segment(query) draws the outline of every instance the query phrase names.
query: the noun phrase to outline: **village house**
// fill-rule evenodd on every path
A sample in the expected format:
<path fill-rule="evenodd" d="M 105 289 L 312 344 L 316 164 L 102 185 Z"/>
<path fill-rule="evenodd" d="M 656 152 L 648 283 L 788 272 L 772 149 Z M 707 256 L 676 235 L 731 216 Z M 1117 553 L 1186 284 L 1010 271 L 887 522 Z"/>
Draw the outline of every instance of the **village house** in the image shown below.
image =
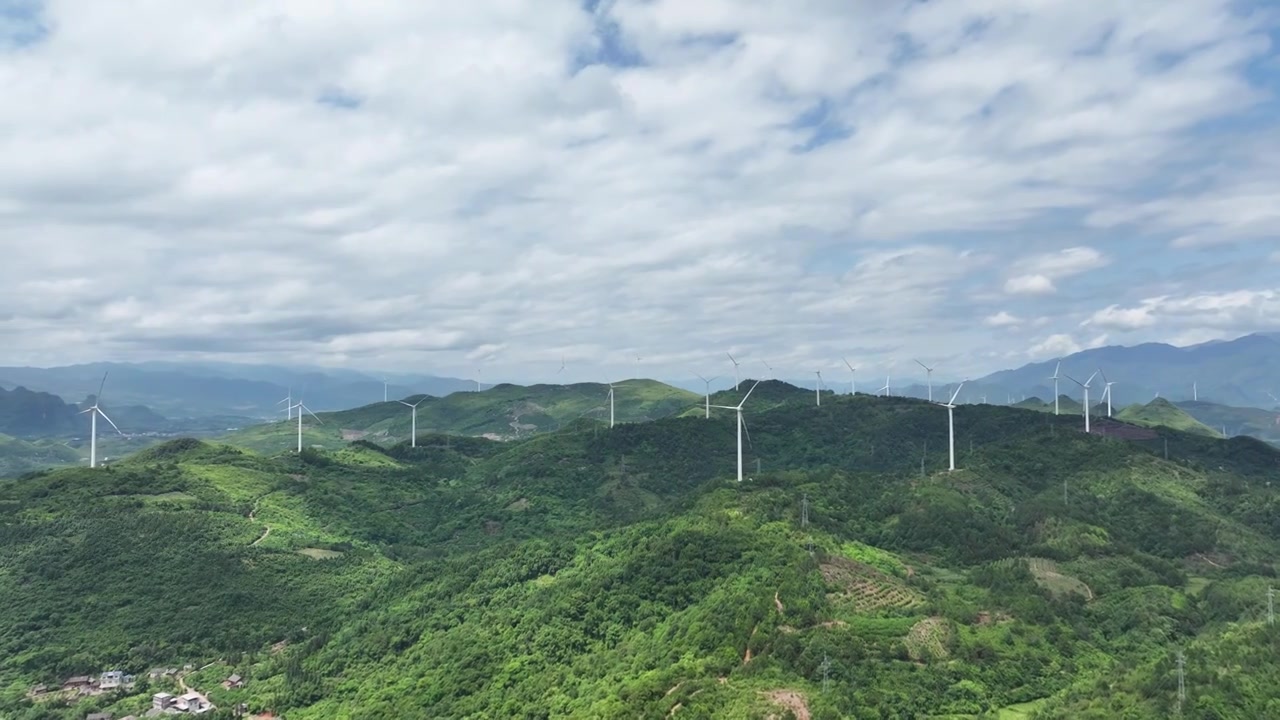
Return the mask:
<path fill-rule="evenodd" d="M 122 687 L 127 689 L 132 687 L 136 682 L 135 676 L 126 674 L 122 671 L 116 670 L 110 670 L 102 673 L 99 678 L 98 683 L 99 690 L 106 691 L 117 689 Z"/>
<path fill-rule="evenodd" d="M 176 707 L 180 710 L 195 714 L 200 714 L 212 710 L 213 706 L 203 696 L 196 692 L 189 692 L 178 698 L 176 702 Z"/>
<path fill-rule="evenodd" d="M 159 711 L 164 711 L 174 706 L 174 696 L 166 692 L 161 692 L 153 694 L 153 709 Z"/>
<path fill-rule="evenodd" d="M 62 685 L 62 690 L 86 691 L 92 686 L 93 678 L 89 676 L 74 676 L 64 681 Z"/>
<path fill-rule="evenodd" d="M 91 713 L 86 716 L 86 720 L 112 720 L 113 716 L 110 712 L 96 712 L 95 713 Z"/>
<path fill-rule="evenodd" d="M 244 684 L 243 679 L 239 674 L 233 674 L 226 679 L 221 685 L 226 689 L 235 689 L 242 688 Z"/>

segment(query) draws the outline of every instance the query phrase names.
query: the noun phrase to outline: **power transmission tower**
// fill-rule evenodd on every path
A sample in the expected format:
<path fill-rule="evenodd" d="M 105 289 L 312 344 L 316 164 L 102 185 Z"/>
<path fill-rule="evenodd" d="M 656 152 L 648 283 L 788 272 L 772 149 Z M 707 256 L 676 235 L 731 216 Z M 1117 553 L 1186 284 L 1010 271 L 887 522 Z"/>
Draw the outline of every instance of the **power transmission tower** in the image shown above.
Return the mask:
<path fill-rule="evenodd" d="M 1275 623 L 1274 602 L 1275 598 L 1275 591 L 1274 587 L 1269 587 L 1267 592 L 1268 602 L 1268 617 L 1267 621 L 1269 625 L 1273 626 Z"/>
<path fill-rule="evenodd" d="M 829 685 L 829 672 L 831 664 L 828 656 L 824 653 L 824 659 L 820 667 L 822 671 L 823 675 L 822 693 L 824 694 L 827 692 Z"/>
<path fill-rule="evenodd" d="M 1177 697 L 1176 714 L 1181 717 L 1183 704 L 1185 701 L 1185 657 L 1183 651 L 1179 650 L 1177 656 L 1178 680 Z"/>
<path fill-rule="evenodd" d="M 809 503 L 806 492 L 802 499 L 801 525 L 803 529 L 809 525 Z"/>

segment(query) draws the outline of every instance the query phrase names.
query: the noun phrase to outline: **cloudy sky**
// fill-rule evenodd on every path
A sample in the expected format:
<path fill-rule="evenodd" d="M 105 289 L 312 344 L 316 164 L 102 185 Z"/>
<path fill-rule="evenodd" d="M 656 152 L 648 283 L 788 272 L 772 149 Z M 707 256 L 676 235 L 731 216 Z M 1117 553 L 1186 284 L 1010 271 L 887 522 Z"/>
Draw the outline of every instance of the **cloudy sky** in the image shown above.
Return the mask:
<path fill-rule="evenodd" d="M 869 371 L 920 356 L 946 376 L 978 374 L 1092 346 L 1158 340 L 1183 344 L 1280 327 L 1280 6 L 1228 0 L 945 0 L 473 0 L 451 3 L 387 0 L 0 0 L 0 364 L 198 358 L 379 368 L 532 380 L 554 376 L 598 379 L 641 373 L 650 376 L 726 373 L 731 350 L 757 375 L 763 359 L 785 376 L 854 362 Z"/>

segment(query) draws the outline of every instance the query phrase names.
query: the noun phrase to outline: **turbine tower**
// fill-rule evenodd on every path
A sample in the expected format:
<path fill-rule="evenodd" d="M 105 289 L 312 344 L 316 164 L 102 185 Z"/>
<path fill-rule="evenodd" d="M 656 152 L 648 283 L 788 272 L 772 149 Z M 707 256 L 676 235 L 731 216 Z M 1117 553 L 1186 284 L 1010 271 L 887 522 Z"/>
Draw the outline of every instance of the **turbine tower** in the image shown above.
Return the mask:
<path fill-rule="evenodd" d="M 385 378 L 383 379 L 384 391 L 384 398 L 383 403 L 388 402 L 388 387 L 389 381 Z"/>
<path fill-rule="evenodd" d="M 1094 378 L 1099 374 L 1096 370 L 1094 374 L 1090 376 L 1088 380 L 1082 383 L 1068 375 L 1067 378 L 1078 385 L 1083 389 L 1085 430 L 1087 434 L 1090 432 L 1090 417 L 1089 394 L 1090 385 Z"/>
<path fill-rule="evenodd" d="M 927 371 L 928 401 L 932 403 L 932 386 L 931 379 L 934 368 L 927 366 L 917 359 L 913 361 Z"/>
<path fill-rule="evenodd" d="M 1059 385 L 1061 362 L 1059 359 L 1056 366 L 1054 373 L 1049 379 L 1053 380 L 1054 384 L 1054 412 L 1055 416 L 1060 415 Z"/>
<path fill-rule="evenodd" d="M 1198 401 L 1198 383 L 1193 381 L 1193 401 Z"/>
<path fill-rule="evenodd" d="M 706 387 L 705 392 L 705 415 L 706 419 L 710 418 L 709 410 L 711 406 L 709 402 L 710 392 L 709 388 L 710 382 L 717 380 L 718 376 L 708 379 L 699 374 L 695 373 L 704 383 Z"/>
<path fill-rule="evenodd" d="M 615 424 L 615 414 L 614 410 L 615 386 L 610 382 L 608 395 L 610 415 L 610 428 L 613 428 Z"/>
<path fill-rule="evenodd" d="M 822 381 L 821 370 L 815 371 L 816 375 L 815 390 L 816 405 L 821 406 L 821 393 Z"/>
<path fill-rule="evenodd" d="M 737 406 L 712 406 L 721 409 L 727 409 L 736 411 L 737 429 L 737 480 L 740 484 L 743 479 L 743 444 L 742 446 L 744 424 L 743 415 L 743 406 L 760 381 L 757 381 L 743 398 Z"/>
<path fill-rule="evenodd" d="M 412 413 L 411 438 L 411 447 L 416 448 L 416 410 L 419 405 L 427 399 L 425 396 L 416 403 L 411 404 L 404 401 L 399 401 L 401 404 L 411 408 Z"/>
<path fill-rule="evenodd" d="M 90 468 L 97 468 L 97 455 L 96 451 L 97 441 L 97 419 L 99 415 L 104 419 L 115 429 L 117 433 L 123 436 L 123 434 L 110 418 L 100 407 L 100 401 L 103 388 L 108 374 L 104 373 L 98 394 L 94 396 L 94 404 L 90 407 L 79 414 L 91 414 L 91 445 Z"/>
<path fill-rule="evenodd" d="M 956 388 L 950 399 L 947 403 L 936 403 L 947 409 L 948 417 L 949 443 L 949 472 L 956 471 L 955 454 L 954 417 L 955 401 L 965 381 L 962 381 Z"/>
<path fill-rule="evenodd" d="M 844 358 L 842 358 L 846 366 L 850 370 L 851 396 L 856 395 L 856 381 L 855 377 L 856 373 L 856 368 L 850 364 L 848 360 Z"/>
<path fill-rule="evenodd" d="M 739 377 L 739 367 L 740 363 L 729 353 L 726 353 L 734 367 L 734 381 L 735 379 L 734 389 L 738 391 L 740 382 Z"/>
<path fill-rule="evenodd" d="M 292 407 L 298 410 L 297 421 L 297 452 L 301 454 L 303 446 L 303 426 L 302 424 L 304 411 L 316 419 L 318 423 L 323 424 L 323 422 L 308 408 L 301 401 Z"/>

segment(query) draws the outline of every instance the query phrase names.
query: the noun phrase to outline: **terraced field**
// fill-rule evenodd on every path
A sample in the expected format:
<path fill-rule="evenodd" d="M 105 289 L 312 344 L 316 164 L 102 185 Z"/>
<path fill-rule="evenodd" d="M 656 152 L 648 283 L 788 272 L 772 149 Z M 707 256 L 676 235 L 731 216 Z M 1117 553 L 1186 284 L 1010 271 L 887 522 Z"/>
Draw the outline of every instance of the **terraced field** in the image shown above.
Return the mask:
<path fill-rule="evenodd" d="M 819 566 L 824 579 L 833 590 L 827 594 L 834 602 L 849 607 L 860 614 L 887 608 L 909 608 L 923 603 L 921 596 L 898 579 L 871 566 L 838 556 L 832 556 L 825 559 Z"/>
<path fill-rule="evenodd" d="M 930 617 L 917 622 L 908 633 L 904 641 L 911 658 L 916 661 L 943 660 L 950 656 L 948 646 L 952 636 L 952 628 L 945 619 L 940 617 Z"/>

